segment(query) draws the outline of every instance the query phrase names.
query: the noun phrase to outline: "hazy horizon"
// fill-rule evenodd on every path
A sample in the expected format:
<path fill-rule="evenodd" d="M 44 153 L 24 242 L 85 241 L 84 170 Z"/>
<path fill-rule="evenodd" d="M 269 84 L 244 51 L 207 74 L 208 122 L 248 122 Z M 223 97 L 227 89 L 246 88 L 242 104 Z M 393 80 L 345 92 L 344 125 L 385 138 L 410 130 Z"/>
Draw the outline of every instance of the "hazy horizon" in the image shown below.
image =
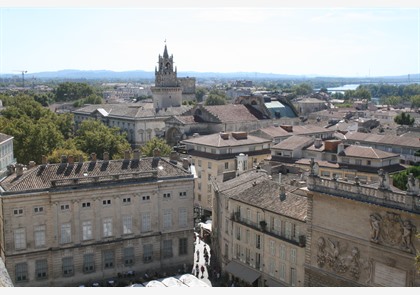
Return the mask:
<path fill-rule="evenodd" d="M 297 8 L 279 7 L 196 7 L 175 8 L 125 7 L 107 8 L 96 7 L 88 8 L 46 8 L 0 7 L 0 74 L 17 74 L 21 71 L 32 73 L 68 70 L 96 71 L 105 70 L 117 72 L 130 71 L 153 71 L 166 43 L 169 54 L 173 56 L 178 72 L 215 72 L 219 73 L 248 72 L 288 75 L 355 77 L 397 76 L 420 73 L 420 8 L 389 7 L 383 8 L 301 7 Z"/>

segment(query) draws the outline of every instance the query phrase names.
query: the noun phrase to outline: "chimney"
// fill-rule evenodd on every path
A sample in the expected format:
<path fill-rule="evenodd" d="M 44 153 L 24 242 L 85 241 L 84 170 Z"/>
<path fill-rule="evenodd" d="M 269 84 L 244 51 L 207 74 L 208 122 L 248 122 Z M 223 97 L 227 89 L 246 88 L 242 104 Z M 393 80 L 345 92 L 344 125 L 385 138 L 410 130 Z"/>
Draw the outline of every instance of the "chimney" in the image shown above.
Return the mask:
<path fill-rule="evenodd" d="M 182 165 L 182 167 L 186 170 L 190 169 L 189 168 L 189 164 L 190 164 L 188 159 L 187 158 L 183 158 Z"/>
<path fill-rule="evenodd" d="M 91 153 L 91 160 L 92 162 L 96 162 L 96 153 Z"/>
<path fill-rule="evenodd" d="M 220 132 L 220 137 L 225 140 L 229 139 L 229 134 L 224 132 Z"/>
<path fill-rule="evenodd" d="M 344 151 L 344 143 L 340 143 L 339 145 L 338 143 L 337 150 L 337 154 L 339 154 Z"/>
<path fill-rule="evenodd" d="M 103 155 L 103 160 L 105 161 L 109 161 L 109 152 L 104 152 Z"/>
<path fill-rule="evenodd" d="M 84 156 L 80 155 L 79 156 L 78 162 L 81 163 L 85 162 L 83 161 L 83 157 Z"/>
<path fill-rule="evenodd" d="M 23 174 L 23 165 L 21 164 L 16 164 L 16 175 L 18 176 L 22 176 Z"/>
<path fill-rule="evenodd" d="M 128 150 L 127 149 L 124 153 L 124 160 L 130 160 L 130 151 Z"/>
<path fill-rule="evenodd" d="M 247 139 L 247 132 L 232 132 L 231 135 L 232 133 L 232 137 L 236 139 L 236 140 Z"/>
<path fill-rule="evenodd" d="M 318 149 L 319 148 L 322 146 L 322 139 L 320 138 L 316 138 L 314 142 L 314 147 Z"/>
<path fill-rule="evenodd" d="M 42 159 L 41 162 L 43 165 L 47 164 L 47 157 L 44 155 L 42 155 Z"/>
<path fill-rule="evenodd" d="M 173 150 L 172 152 L 171 150 L 170 157 L 170 161 L 178 161 L 179 157 L 179 156 L 178 152 Z"/>
<path fill-rule="evenodd" d="M 284 201 L 286 198 L 286 193 L 284 185 L 281 185 L 280 188 L 280 201 Z"/>
<path fill-rule="evenodd" d="M 35 167 L 36 165 L 37 164 L 33 161 L 30 161 L 29 164 L 29 169 L 31 169 Z"/>
<path fill-rule="evenodd" d="M 71 165 L 75 164 L 74 163 L 74 156 L 73 155 L 69 155 L 68 158 L 68 163 Z"/>
<path fill-rule="evenodd" d="M 133 151 L 133 159 L 136 160 L 140 160 L 140 150 L 136 149 Z"/>
<path fill-rule="evenodd" d="M 15 173 L 15 166 L 11 164 L 7 166 L 7 175 L 11 175 L 11 174 Z"/>
<path fill-rule="evenodd" d="M 157 148 L 155 148 L 153 152 L 153 157 L 157 158 L 160 157 L 160 150 Z"/>
<path fill-rule="evenodd" d="M 61 158 L 61 163 L 67 163 L 67 156 L 66 155 L 62 155 Z"/>

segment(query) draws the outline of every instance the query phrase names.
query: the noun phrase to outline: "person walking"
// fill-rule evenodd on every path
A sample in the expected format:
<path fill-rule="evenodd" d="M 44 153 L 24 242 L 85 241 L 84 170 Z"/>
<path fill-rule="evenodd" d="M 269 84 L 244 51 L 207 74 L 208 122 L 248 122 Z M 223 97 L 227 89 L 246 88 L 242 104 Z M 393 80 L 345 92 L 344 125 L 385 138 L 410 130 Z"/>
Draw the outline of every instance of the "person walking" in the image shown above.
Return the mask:
<path fill-rule="evenodd" d="M 201 273 L 202 273 L 201 277 L 203 280 L 204 276 L 205 268 L 202 264 L 201 269 Z"/>

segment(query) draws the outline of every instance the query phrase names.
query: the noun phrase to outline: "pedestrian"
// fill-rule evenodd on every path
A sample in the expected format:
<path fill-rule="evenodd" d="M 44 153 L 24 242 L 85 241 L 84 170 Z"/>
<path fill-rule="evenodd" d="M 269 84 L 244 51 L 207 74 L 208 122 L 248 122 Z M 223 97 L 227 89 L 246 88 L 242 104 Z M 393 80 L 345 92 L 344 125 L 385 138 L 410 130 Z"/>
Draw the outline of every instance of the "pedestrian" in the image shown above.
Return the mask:
<path fill-rule="evenodd" d="M 195 267 L 196 273 L 195 271 L 196 274 L 197 279 L 199 276 L 199 267 L 197 263 Z"/>
<path fill-rule="evenodd" d="M 203 265 L 202 264 L 201 269 L 202 274 L 201 276 L 202 280 L 204 277 L 204 273 L 205 269 Z"/>
<path fill-rule="evenodd" d="M 199 262 L 199 258 L 200 250 L 199 252 L 198 248 L 196 252 L 197 258 L 196 262 Z"/>

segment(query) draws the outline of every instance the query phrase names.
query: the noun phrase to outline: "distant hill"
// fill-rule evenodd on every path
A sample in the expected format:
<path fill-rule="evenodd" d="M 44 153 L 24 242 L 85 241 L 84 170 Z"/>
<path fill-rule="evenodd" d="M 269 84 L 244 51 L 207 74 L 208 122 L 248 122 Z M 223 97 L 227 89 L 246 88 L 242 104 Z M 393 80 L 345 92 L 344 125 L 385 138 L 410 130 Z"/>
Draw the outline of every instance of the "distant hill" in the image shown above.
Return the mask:
<path fill-rule="evenodd" d="M 251 72 L 232 72 L 228 73 L 212 72 L 196 72 L 188 71 L 186 72 L 178 72 L 178 77 L 194 77 L 198 79 L 247 79 L 251 80 L 266 79 L 297 80 L 339 79 L 342 78 L 348 80 L 358 80 L 356 81 L 368 80 L 373 82 L 384 81 L 409 82 L 408 75 L 379 77 L 342 77 L 334 76 L 328 77 L 316 75 L 294 75 L 267 73 Z M 154 71 L 144 71 L 140 70 L 119 72 L 107 70 L 93 70 L 89 71 L 70 69 L 65 70 L 34 73 L 27 73 L 26 76 L 29 79 L 34 78 L 38 79 L 81 80 L 93 80 L 97 79 L 106 80 L 154 80 Z M 410 83 L 420 82 L 420 74 L 410 74 Z M 9 78 L 19 76 L 19 74 L 2 74 L 0 77 Z"/>

